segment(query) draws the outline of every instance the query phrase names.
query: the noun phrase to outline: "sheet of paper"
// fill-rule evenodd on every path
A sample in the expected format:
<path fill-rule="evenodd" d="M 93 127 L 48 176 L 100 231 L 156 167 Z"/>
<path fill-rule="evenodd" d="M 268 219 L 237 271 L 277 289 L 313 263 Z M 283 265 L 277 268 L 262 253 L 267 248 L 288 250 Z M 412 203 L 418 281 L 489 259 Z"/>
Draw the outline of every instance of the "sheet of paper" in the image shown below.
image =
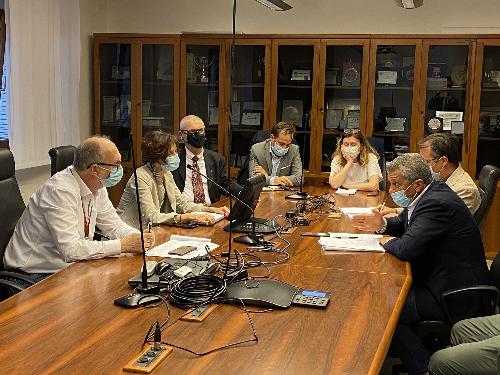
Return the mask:
<path fill-rule="evenodd" d="M 374 207 L 342 207 L 338 209 L 340 209 L 342 213 L 343 213 L 350 218 L 351 218 L 356 215 L 365 214 L 371 214 Z"/>
<path fill-rule="evenodd" d="M 354 195 L 356 193 L 357 189 L 348 189 L 338 188 L 336 192 L 336 194 L 343 195 Z"/>
<path fill-rule="evenodd" d="M 211 239 L 207 238 L 202 238 L 185 236 L 177 235 L 171 235 L 170 240 L 147 251 L 145 255 L 152 256 L 165 257 L 181 259 L 191 259 L 195 257 L 205 255 L 207 254 L 205 246 L 208 246 L 210 252 L 215 249 L 219 246 L 216 244 L 211 242 Z M 193 246 L 197 248 L 197 249 L 185 255 L 181 256 L 175 255 L 171 255 L 170 252 L 182 246 Z"/>
<path fill-rule="evenodd" d="M 385 249 L 379 244 L 379 240 L 383 235 L 367 234 L 334 233 L 330 233 L 330 237 L 321 237 L 318 241 L 323 249 L 327 251 L 333 250 L 338 251 L 368 252 L 385 252 Z"/>
<path fill-rule="evenodd" d="M 262 188 L 262 191 L 282 191 L 285 189 L 281 186 L 275 185 L 269 185 L 271 186 L 266 186 Z"/>

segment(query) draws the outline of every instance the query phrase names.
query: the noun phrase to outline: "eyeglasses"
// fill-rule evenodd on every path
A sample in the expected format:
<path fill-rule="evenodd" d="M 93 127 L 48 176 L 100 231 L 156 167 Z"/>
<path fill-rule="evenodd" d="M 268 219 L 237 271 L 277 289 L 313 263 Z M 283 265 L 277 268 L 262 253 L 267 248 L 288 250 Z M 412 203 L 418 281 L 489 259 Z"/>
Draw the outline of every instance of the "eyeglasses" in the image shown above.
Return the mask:
<path fill-rule="evenodd" d="M 205 129 L 196 129 L 192 130 L 188 130 L 190 131 L 184 130 L 181 131 L 182 133 L 187 135 L 189 134 L 193 134 L 204 135 L 205 133 Z"/>
<path fill-rule="evenodd" d="M 118 164 L 101 163 L 93 163 L 88 166 L 89 168 L 92 164 L 96 164 L 98 166 L 107 166 L 114 167 L 109 171 L 114 172 L 116 172 L 121 166 L 121 162 L 116 163 Z"/>
<path fill-rule="evenodd" d="M 356 134 L 360 133 L 360 129 L 356 128 L 347 128 L 345 129 L 344 130 L 344 134 Z"/>

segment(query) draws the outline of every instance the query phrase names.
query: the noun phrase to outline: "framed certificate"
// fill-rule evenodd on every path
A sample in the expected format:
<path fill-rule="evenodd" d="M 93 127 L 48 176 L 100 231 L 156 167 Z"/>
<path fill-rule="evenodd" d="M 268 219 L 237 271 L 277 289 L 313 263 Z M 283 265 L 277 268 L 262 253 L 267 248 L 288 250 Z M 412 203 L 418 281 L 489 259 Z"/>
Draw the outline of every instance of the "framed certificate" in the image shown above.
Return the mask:
<path fill-rule="evenodd" d="M 261 113 L 259 112 L 246 112 L 242 114 L 241 125 L 252 126 L 260 126 L 261 122 Z"/>
<path fill-rule="evenodd" d="M 463 112 L 447 111 L 436 111 L 436 117 L 442 118 L 443 122 L 443 130 L 451 130 L 451 125 L 452 121 L 462 121 L 463 119 Z"/>
<path fill-rule="evenodd" d="M 464 132 L 464 122 L 462 121 L 451 121 L 451 134 L 463 134 Z"/>
<path fill-rule="evenodd" d="M 347 117 L 347 121 L 346 126 L 348 128 L 354 129 L 358 129 L 360 125 L 360 118 L 358 117 Z"/>
<path fill-rule="evenodd" d="M 379 70 L 377 73 L 377 84 L 387 84 L 396 85 L 397 83 L 398 74 L 397 71 L 393 71 Z"/>

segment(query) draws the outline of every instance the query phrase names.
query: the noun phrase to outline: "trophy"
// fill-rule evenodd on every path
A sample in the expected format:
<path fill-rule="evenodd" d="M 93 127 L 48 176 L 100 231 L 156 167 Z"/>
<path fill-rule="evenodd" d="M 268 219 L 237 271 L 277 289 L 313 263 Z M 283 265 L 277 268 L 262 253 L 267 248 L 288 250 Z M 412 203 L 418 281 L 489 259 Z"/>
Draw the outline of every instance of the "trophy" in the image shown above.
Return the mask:
<path fill-rule="evenodd" d="M 265 57 L 263 56 L 258 56 L 257 59 L 258 68 L 257 71 L 257 76 L 259 80 L 262 80 L 263 76 L 264 78 L 265 66 Z"/>
<path fill-rule="evenodd" d="M 208 83 L 209 81 L 208 73 L 208 69 L 213 63 L 213 61 L 209 61 L 208 57 L 204 56 L 195 59 L 195 62 L 199 72 L 198 79 L 200 83 Z"/>

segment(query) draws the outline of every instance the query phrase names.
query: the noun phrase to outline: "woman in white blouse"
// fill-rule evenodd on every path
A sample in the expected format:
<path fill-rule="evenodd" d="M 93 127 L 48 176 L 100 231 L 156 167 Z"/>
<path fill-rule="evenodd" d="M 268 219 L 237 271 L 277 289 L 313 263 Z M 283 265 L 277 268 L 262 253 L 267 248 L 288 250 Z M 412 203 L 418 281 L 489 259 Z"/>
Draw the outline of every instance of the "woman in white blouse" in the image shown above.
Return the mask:
<path fill-rule="evenodd" d="M 148 133 L 143 137 L 142 146 L 143 159 L 146 163 L 137 170 L 138 187 L 143 220 L 143 224 L 147 224 L 150 219 L 153 224 L 172 224 L 184 222 L 193 222 L 204 225 L 210 225 L 214 223 L 214 217 L 209 212 L 222 214 L 226 217 L 229 212 L 227 207 L 216 208 L 190 202 L 181 193 L 175 183 L 171 172 L 179 167 L 180 160 L 177 154 L 178 146 L 178 141 L 176 137 L 162 131 L 156 130 Z M 126 185 L 117 209 L 118 215 L 129 225 L 138 229 L 139 225 L 134 176 L 132 175 Z"/>
<path fill-rule="evenodd" d="M 345 129 L 343 134 L 332 157 L 331 170 L 329 178 L 329 182 L 332 188 L 337 189 L 341 187 L 366 191 L 377 191 L 382 175 L 378 161 L 378 154 L 358 129 Z"/>

